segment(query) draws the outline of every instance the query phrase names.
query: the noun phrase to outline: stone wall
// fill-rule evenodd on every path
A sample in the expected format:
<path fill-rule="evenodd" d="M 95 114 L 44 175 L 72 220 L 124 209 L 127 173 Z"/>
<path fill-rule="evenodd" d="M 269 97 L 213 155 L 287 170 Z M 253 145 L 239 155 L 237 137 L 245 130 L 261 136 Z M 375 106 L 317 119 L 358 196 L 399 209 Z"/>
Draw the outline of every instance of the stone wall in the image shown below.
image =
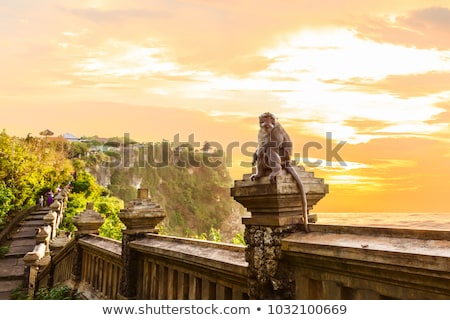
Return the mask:
<path fill-rule="evenodd" d="M 69 249 L 62 250 L 52 258 L 47 279 L 68 277 L 68 264 L 72 264 L 69 282 L 89 299 L 201 299 L 205 300 L 226 299 L 450 299 L 450 232 L 385 228 L 320 225 L 309 215 L 307 229 L 302 220 L 302 204 L 299 198 L 299 191 L 292 177 L 283 172 L 274 184 L 264 178 L 256 182 L 248 180 L 248 174 L 231 189 L 232 196 L 249 209 L 249 215 L 243 218 L 246 246 L 242 246 L 158 235 L 157 223 L 164 219 L 164 209 L 151 201 L 146 190 L 140 190 L 138 199 L 129 203 L 119 216 L 125 224 L 122 243 L 94 235 L 103 222 L 102 218 L 90 207 L 76 219 L 77 233 Z M 319 179 L 297 167 L 298 174 L 302 177 L 308 203 L 308 212 L 328 191 L 328 187 Z M 60 258 L 58 254 L 65 254 L 67 258 Z M 57 276 L 49 274 L 61 270 Z"/>
<path fill-rule="evenodd" d="M 404 229 L 317 225 L 311 225 L 311 233 L 295 233 L 284 238 L 282 242 L 282 264 L 294 269 L 295 299 L 446 299 L 450 299 L 450 232 Z"/>

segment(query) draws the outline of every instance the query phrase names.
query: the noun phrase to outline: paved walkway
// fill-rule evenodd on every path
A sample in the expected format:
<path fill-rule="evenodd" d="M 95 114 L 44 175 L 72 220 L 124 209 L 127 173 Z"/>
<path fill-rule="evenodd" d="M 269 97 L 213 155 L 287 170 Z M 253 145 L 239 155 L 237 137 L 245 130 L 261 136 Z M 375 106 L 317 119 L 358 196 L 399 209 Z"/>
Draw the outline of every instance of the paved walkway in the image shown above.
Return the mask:
<path fill-rule="evenodd" d="M 8 245 L 9 247 L 9 252 L 0 261 L 0 300 L 9 300 L 11 292 L 20 287 L 22 287 L 25 279 L 24 271 L 25 271 L 23 259 L 26 253 L 33 251 L 36 244 L 36 229 L 44 225 L 43 217 L 49 212 L 49 208 L 39 208 L 33 212 L 32 212 L 22 221 L 14 234 L 12 234 L 11 239 L 1 246 Z"/>

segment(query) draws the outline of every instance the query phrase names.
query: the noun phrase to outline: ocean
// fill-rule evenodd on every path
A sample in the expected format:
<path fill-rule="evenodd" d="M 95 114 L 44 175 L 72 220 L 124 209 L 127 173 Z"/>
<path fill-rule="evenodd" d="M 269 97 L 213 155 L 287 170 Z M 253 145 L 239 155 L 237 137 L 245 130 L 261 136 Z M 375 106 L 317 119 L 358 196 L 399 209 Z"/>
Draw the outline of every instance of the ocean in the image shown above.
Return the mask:
<path fill-rule="evenodd" d="M 450 231 L 450 212 L 415 213 L 391 212 L 354 212 L 350 213 L 324 212 L 323 213 L 311 211 L 311 213 L 317 213 L 317 224 L 334 224 L 345 225 L 366 226 L 387 227 L 406 228 L 440 230 L 446 230 Z"/>

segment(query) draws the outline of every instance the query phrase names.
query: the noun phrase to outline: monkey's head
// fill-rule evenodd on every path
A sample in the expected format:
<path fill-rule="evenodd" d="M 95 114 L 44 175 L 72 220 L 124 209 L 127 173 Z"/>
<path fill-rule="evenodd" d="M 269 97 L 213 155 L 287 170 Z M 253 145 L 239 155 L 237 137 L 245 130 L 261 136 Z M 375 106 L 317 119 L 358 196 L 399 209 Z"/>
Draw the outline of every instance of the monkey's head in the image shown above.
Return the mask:
<path fill-rule="evenodd" d="M 270 130 L 274 128 L 276 124 L 277 121 L 275 117 L 272 113 L 268 112 L 265 112 L 259 116 L 259 124 L 261 129 Z"/>

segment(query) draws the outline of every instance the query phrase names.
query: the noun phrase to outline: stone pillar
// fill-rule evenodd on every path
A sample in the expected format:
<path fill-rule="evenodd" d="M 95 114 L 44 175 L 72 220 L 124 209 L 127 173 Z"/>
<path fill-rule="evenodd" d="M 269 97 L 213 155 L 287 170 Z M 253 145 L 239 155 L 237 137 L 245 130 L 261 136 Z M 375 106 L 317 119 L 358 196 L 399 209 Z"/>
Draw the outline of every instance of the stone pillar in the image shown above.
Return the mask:
<path fill-rule="evenodd" d="M 67 185 L 66 187 L 64 187 L 60 193 L 63 198 L 63 214 L 67 208 L 68 199 L 69 197 L 70 189 Z"/>
<path fill-rule="evenodd" d="M 56 202 L 57 200 L 60 205 L 60 206 L 56 223 L 56 229 L 57 227 L 58 229 L 62 222 L 64 213 L 66 207 L 65 198 L 61 190 L 55 197 L 54 199 Z M 56 234 L 55 235 L 56 237 Z"/>
<path fill-rule="evenodd" d="M 48 259 L 44 259 L 46 255 L 46 247 L 44 243 L 36 244 L 33 251 L 29 252 L 25 255 L 23 259 L 25 267 L 25 282 L 28 286 L 28 291 L 27 291 L 29 299 L 33 299 L 36 288 L 37 275 L 41 266 L 47 265 L 49 261 Z"/>
<path fill-rule="evenodd" d="M 51 205 L 49 206 L 50 210 L 55 211 L 57 214 L 56 221 L 56 225 L 55 223 L 56 228 L 58 228 L 62 220 L 62 206 L 61 202 L 55 199 Z"/>
<path fill-rule="evenodd" d="M 48 225 L 38 228 L 36 236 L 36 243 L 37 245 L 42 243 L 43 244 L 45 245 L 45 253 L 46 255 L 50 255 L 50 249 L 49 245 L 51 238 L 52 231 L 51 226 Z"/>
<path fill-rule="evenodd" d="M 60 251 L 63 248 L 70 242 L 70 233 L 69 233 L 65 231 L 59 231 L 56 236 L 50 242 L 50 250 L 52 254 L 53 255 Z"/>
<path fill-rule="evenodd" d="M 75 264 L 73 270 L 73 280 L 77 283 L 81 280 L 82 262 L 82 250 L 78 240 L 87 235 L 92 234 L 99 234 L 99 229 L 104 222 L 104 218 L 100 214 L 94 210 L 94 205 L 92 202 L 88 202 L 86 206 L 86 210 L 75 216 L 74 216 L 72 220 L 77 229 L 75 236 L 76 245 L 75 250 Z"/>
<path fill-rule="evenodd" d="M 161 222 L 166 216 L 163 208 L 151 200 L 149 196 L 148 189 L 138 189 L 138 198 L 129 202 L 124 209 L 120 210 L 119 215 L 120 220 L 124 223 L 126 227 L 122 232 L 122 265 L 123 271 L 120 286 L 120 296 L 124 299 L 134 299 L 136 295 L 137 276 L 137 257 L 129 246 L 129 243 L 139 238 L 145 237 L 146 233 L 158 233 L 157 224 Z"/>
<path fill-rule="evenodd" d="M 254 182 L 250 180 L 250 174 L 244 175 L 243 180 L 235 181 L 234 186 L 230 191 L 235 200 L 247 208 L 251 215 L 242 219 L 245 229 L 244 239 L 247 245 L 246 252 L 246 260 L 249 264 L 249 295 L 251 299 L 293 299 L 295 295 L 295 288 L 294 277 L 289 266 L 280 264 L 281 256 L 281 245 L 282 239 L 291 233 L 304 231 L 302 213 L 302 204 L 300 191 L 293 177 L 287 172 L 283 170 L 274 183 L 270 182 L 268 177 L 263 177 Z M 294 167 L 302 181 L 307 200 L 308 212 L 328 191 L 328 187 L 321 178 L 315 178 L 313 173 L 305 171 L 303 167 Z M 308 218 L 308 222 L 315 222 L 317 218 L 310 214 Z"/>
<path fill-rule="evenodd" d="M 49 210 L 48 214 L 46 214 L 43 218 L 45 224 L 51 227 L 51 239 L 52 239 L 56 236 L 57 228 L 57 214 L 55 211 L 51 210 Z"/>

